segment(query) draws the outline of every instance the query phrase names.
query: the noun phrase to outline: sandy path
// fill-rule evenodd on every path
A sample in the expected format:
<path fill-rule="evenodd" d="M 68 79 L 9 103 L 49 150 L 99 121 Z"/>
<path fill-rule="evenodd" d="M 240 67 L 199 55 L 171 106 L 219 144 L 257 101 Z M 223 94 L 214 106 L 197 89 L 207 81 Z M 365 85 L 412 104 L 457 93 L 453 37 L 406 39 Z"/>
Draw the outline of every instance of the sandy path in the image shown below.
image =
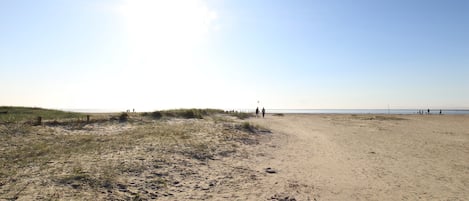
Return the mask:
<path fill-rule="evenodd" d="M 469 197 L 469 157 L 469 116 L 453 116 L 449 115 L 437 116 L 391 116 L 397 119 L 381 119 L 371 115 L 358 116 L 354 115 L 287 115 L 283 117 L 268 116 L 264 119 L 257 119 L 251 120 L 255 123 L 272 129 L 274 134 L 274 142 L 278 147 L 272 151 L 271 158 L 258 161 L 253 165 L 257 169 L 268 167 L 277 169 L 278 173 L 269 175 L 265 180 L 263 190 L 271 194 L 276 193 L 294 197 L 299 200 L 463 200 Z"/>

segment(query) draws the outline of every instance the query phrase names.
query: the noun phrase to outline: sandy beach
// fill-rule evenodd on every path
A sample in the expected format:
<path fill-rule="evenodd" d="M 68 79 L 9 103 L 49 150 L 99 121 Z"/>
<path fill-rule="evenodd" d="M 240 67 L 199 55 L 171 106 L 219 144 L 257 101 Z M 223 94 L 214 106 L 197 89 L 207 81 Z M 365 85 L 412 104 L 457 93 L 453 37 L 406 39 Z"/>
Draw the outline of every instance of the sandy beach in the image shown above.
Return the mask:
<path fill-rule="evenodd" d="M 265 119 L 256 119 L 252 121 L 273 130 L 275 143 L 277 148 L 273 151 L 270 159 L 258 161 L 254 164 L 259 168 L 268 166 L 277 169 L 278 173 L 265 178 L 264 188 L 272 194 L 281 194 L 301 200 L 467 200 L 469 196 L 469 131 L 469 115 L 324 115 L 286 115 L 282 117 L 268 115 Z"/>
<path fill-rule="evenodd" d="M 264 118 L 239 119 L 225 114 L 221 114 L 197 119 L 179 119 L 155 120 L 137 115 L 131 116 L 129 122 L 123 123 L 106 121 L 70 127 L 66 124 L 57 126 L 47 125 L 28 128 L 25 133 L 2 135 L 0 182 L 0 200 L 195 200 L 415 200 L 466 200 L 469 195 L 469 115 L 464 115 L 308 115 L 286 114 L 282 116 L 269 114 Z"/>

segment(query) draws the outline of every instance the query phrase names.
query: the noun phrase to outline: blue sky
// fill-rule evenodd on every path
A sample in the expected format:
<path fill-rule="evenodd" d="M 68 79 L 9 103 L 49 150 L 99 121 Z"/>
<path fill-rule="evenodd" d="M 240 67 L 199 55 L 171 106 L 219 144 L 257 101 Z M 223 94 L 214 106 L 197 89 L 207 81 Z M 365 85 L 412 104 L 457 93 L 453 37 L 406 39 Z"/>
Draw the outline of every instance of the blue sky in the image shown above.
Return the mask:
<path fill-rule="evenodd" d="M 82 108 L 122 110 L 129 108 L 144 110 L 191 107 L 230 108 L 251 108 L 257 106 L 257 101 L 266 108 L 311 109 L 390 108 L 469 108 L 469 1 L 416 0 L 406 1 L 394 0 L 382 1 L 360 0 L 355 1 L 337 0 L 320 1 L 242 0 L 98 0 L 69 1 L 65 0 L 17 0 L 0 2 L 0 105 L 15 105 L 75 109 Z"/>

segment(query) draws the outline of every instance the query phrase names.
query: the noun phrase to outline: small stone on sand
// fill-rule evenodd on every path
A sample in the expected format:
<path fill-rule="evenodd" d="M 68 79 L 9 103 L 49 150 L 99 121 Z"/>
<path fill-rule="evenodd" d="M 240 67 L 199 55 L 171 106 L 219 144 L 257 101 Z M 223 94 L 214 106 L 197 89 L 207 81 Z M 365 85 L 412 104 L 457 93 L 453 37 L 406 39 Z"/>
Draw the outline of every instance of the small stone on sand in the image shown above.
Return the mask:
<path fill-rule="evenodd" d="M 269 167 L 268 168 L 267 167 L 265 171 L 268 173 L 272 174 L 277 173 L 277 171 Z"/>

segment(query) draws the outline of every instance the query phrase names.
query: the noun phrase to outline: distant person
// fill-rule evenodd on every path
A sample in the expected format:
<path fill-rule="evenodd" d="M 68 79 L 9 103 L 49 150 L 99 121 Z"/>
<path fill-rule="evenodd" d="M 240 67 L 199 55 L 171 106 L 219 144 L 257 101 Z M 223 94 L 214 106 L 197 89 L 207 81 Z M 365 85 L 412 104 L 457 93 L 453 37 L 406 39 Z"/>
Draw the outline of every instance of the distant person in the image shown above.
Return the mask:
<path fill-rule="evenodd" d="M 262 116 L 264 119 L 265 113 L 265 108 L 263 106 L 262 111 Z"/>
<path fill-rule="evenodd" d="M 439 114 L 442 115 L 442 111 L 441 108 Z"/>
<path fill-rule="evenodd" d="M 256 111 L 256 119 L 258 116 L 259 112 L 259 108 L 257 106 Z"/>
<path fill-rule="evenodd" d="M 430 113 L 430 109 L 426 110 L 429 112 L 427 113 L 429 116 Z"/>
<path fill-rule="evenodd" d="M 133 107 L 133 113 L 135 113 L 135 109 Z"/>

